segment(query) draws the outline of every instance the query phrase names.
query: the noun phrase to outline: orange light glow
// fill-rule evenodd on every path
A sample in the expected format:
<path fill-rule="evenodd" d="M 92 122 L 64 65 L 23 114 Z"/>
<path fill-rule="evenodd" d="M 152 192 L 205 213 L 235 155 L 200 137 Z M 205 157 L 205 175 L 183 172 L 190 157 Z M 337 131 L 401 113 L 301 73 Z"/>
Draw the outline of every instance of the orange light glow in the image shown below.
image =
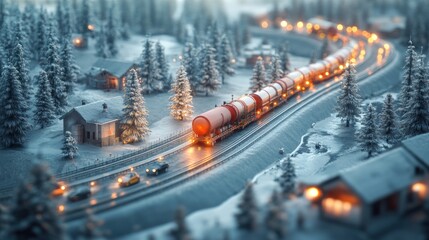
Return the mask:
<path fill-rule="evenodd" d="M 338 30 L 341 31 L 345 28 L 344 27 L 342 24 L 338 24 L 337 27 Z"/>
<path fill-rule="evenodd" d="M 412 191 L 418 194 L 421 199 L 422 197 L 422 199 L 426 197 L 427 193 L 427 187 L 424 183 L 418 182 L 416 183 L 414 183 L 411 188 Z"/>
<path fill-rule="evenodd" d="M 321 191 L 316 187 L 310 187 L 306 189 L 304 194 L 307 200 L 308 199 L 310 201 L 314 201 L 318 199 L 321 195 Z"/>
<path fill-rule="evenodd" d="M 339 69 L 342 70 L 344 69 L 344 66 L 343 65 L 339 65 Z"/>
<path fill-rule="evenodd" d="M 90 24 L 88 26 L 88 30 L 93 31 L 95 30 L 95 26 Z"/>
<path fill-rule="evenodd" d="M 298 29 L 299 28 L 303 28 L 304 24 L 302 21 L 299 21 L 297 24 Z"/>
<path fill-rule="evenodd" d="M 298 91 L 301 90 L 301 86 L 297 86 L 296 88 Z"/>
<path fill-rule="evenodd" d="M 261 22 L 261 27 L 265 29 L 266 29 L 270 26 L 269 25 L 268 21 L 265 20 Z"/>
<path fill-rule="evenodd" d="M 283 20 L 280 22 L 280 26 L 283 28 L 287 27 L 288 23 L 287 21 Z"/>
<path fill-rule="evenodd" d="M 371 37 L 375 42 L 378 38 L 378 36 L 377 35 L 373 33 L 372 35 L 371 33 Z"/>
<path fill-rule="evenodd" d="M 317 24 L 315 24 L 314 27 L 315 30 L 320 30 L 320 26 Z"/>
<path fill-rule="evenodd" d="M 308 85 L 311 83 L 308 81 L 305 82 L 307 86 Z"/>
<path fill-rule="evenodd" d="M 352 32 L 352 28 L 351 27 L 347 27 L 346 29 L 347 33 L 351 33 Z"/>
<path fill-rule="evenodd" d="M 91 181 L 90 186 L 92 187 L 96 185 L 96 182 L 95 181 Z"/>
<path fill-rule="evenodd" d="M 358 29 L 357 26 L 353 26 L 351 29 L 353 30 L 351 31 L 355 33 L 356 32 L 357 32 Z"/>
<path fill-rule="evenodd" d="M 65 208 L 65 206 L 63 205 L 59 205 L 58 208 L 58 212 L 61 212 L 59 213 L 64 212 Z"/>
<path fill-rule="evenodd" d="M 325 75 L 328 76 L 329 76 L 329 72 L 325 72 Z"/>
<path fill-rule="evenodd" d="M 386 43 L 385 45 L 384 43 L 384 47 L 386 50 L 387 51 L 390 49 L 390 45 Z"/>
<path fill-rule="evenodd" d="M 323 77 L 323 75 L 321 73 L 319 76 L 319 79 L 322 79 Z"/>
<path fill-rule="evenodd" d="M 307 23 L 306 26 L 307 29 L 310 29 L 314 26 L 310 23 Z"/>
<path fill-rule="evenodd" d="M 97 200 L 95 199 L 91 199 L 90 202 L 91 205 L 93 205 L 97 204 Z"/>

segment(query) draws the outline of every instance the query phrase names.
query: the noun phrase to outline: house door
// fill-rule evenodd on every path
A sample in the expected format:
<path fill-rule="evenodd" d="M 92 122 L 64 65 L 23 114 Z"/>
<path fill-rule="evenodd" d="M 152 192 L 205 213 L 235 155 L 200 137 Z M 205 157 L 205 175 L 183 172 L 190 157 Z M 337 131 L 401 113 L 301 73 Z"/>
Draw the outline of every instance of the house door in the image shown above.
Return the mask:
<path fill-rule="evenodd" d="M 117 89 L 118 87 L 118 79 L 116 78 L 109 78 L 108 83 L 108 88 L 111 89 Z"/>

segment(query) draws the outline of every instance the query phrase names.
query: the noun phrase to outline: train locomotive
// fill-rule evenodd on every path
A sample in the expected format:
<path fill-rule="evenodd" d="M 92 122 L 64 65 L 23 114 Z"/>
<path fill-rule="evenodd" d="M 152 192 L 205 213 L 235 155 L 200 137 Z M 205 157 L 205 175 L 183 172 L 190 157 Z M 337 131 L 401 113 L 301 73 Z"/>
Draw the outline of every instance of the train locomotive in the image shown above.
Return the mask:
<path fill-rule="evenodd" d="M 284 77 L 268 85 L 259 91 L 245 95 L 237 99 L 201 114 L 193 119 L 192 128 L 194 135 L 194 141 L 207 145 L 212 146 L 218 141 L 238 129 L 242 129 L 272 109 L 280 105 L 293 95 L 308 88 L 311 84 L 321 82 L 343 73 L 348 60 L 357 53 L 359 46 L 355 40 L 343 37 L 343 47 L 339 50 L 323 59 L 307 66 L 299 68 L 289 73 Z M 320 30 L 332 32 L 332 26 L 325 24 L 320 24 Z"/>

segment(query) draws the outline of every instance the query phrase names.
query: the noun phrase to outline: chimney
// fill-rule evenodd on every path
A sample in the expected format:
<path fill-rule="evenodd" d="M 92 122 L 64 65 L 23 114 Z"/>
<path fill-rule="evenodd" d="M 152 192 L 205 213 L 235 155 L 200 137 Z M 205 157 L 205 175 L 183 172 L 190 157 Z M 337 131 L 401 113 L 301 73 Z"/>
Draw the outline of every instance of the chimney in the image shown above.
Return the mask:
<path fill-rule="evenodd" d="M 86 101 L 84 100 L 82 100 L 81 103 L 82 105 L 86 105 Z"/>
<path fill-rule="evenodd" d="M 103 112 L 107 112 L 108 107 L 106 103 L 104 103 L 102 104 L 103 108 Z"/>

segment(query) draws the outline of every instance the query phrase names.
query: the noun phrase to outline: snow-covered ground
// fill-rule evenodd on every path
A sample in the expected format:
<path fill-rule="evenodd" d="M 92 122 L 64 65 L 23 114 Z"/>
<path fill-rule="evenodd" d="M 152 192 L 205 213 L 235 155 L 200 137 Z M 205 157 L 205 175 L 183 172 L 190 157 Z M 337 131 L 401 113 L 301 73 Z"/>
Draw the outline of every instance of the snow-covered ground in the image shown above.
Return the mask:
<path fill-rule="evenodd" d="M 357 123 L 355 127 L 346 128 L 333 113 L 331 116 L 314 124 L 302 138 L 299 146 L 290 154 L 295 167 L 298 180 L 316 176 L 320 177 L 333 175 L 344 169 L 354 166 L 367 159 L 367 154 L 356 147 L 355 131 L 361 126 Z M 317 209 L 313 208 L 304 198 L 296 198 L 286 202 L 288 238 L 297 239 L 335 239 L 348 237 L 350 239 L 362 239 L 360 233 L 352 229 L 317 221 Z M 237 211 L 237 206 L 243 193 L 240 192 L 216 207 L 198 211 L 188 216 L 186 220 L 194 239 L 220 239 L 227 231 L 232 239 L 242 239 L 243 235 L 236 228 L 234 215 Z M 255 195 L 257 199 L 259 209 L 264 209 L 268 202 L 271 195 L 274 190 L 280 191 L 278 183 L 274 180 L 281 174 L 280 163 L 286 159 L 282 159 L 253 178 Z M 148 230 L 127 236 L 127 240 L 144 239 L 153 234 L 158 239 L 168 239 L 168 231 L 174 227 L 174 223 L 169 223 Z M 415 237 L 420 234 L 418 229 L 406 219 L 401 227 L 386 235 L 381 239 L 405 239 L 409 237 Z M 305 231 L 296 230 L 297 211 L 303 212 L 305 216 Z M 388 93 L 363 101 L 362 107 L 369 103 L 381 107 L 384 98 Z M 321 143 L 321 147 L 318 151 L 314 145 Z M 259 221 L 264 221 L 262 213 Z M 390 93 L 395 97 L 395 93 Z"/>

